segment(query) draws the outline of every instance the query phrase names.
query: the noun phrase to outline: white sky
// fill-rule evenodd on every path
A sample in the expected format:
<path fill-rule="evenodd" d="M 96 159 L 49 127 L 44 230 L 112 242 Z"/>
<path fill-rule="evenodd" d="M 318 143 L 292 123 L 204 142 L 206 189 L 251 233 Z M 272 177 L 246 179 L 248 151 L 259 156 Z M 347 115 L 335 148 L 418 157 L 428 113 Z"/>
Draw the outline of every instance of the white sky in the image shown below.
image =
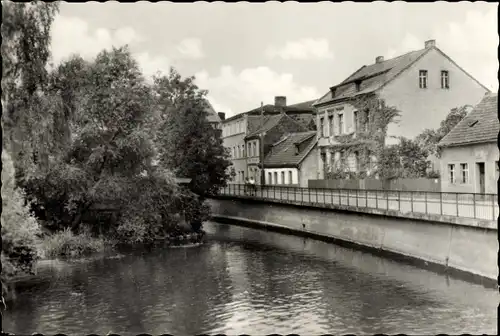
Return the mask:
<path fill-rule="evenodd" d="M 75 52 L 89 59 L 105 48 L 129 44 L 146 75 L 151 75 L 158 71 L 167 72 L 170 66 L 176 67 L 183 76 L 196 75 L 198 86 L 209 91 L 209 99 L 216 110 L 225 112 L 229 116 L 260 106 L 260 102 L 272 103 L 274 96 L 285 95 L 289 104 L 318 98 L 331 86 L 337 84 L 363 65 L 371 64 L 378 55 L 389 57 L 422 48 L 425 40 L 435 39 L 437 46 L 482 83 L 493 91 L 498 89 L 497 73 L 498 69 L 497 49 L 499 41 L 497 31 L 497 4 L 482 2 L 388 3 L 384 2 L 366 3 L 335 3 L 327 2 L 307 4 L 292 2 L 283 3 L 271 2 L 257 4 L 243 3 L 210 3 L 200 2 L 187 4 L 139 2 L 127 4 L 90 2 L 80 4 L 62 3 L 60 12 L 54 23 L 52 47 L 54 61 L 57 62 Z"/>

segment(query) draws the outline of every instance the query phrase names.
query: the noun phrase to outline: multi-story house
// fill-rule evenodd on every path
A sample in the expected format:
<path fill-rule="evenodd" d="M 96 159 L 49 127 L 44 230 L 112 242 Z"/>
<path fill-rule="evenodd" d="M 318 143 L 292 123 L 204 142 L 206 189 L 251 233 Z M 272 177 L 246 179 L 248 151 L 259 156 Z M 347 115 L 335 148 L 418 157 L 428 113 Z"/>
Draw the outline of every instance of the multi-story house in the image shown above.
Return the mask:
<path fill-rule="evenodd" d="M 230 150 L 232 164 L 231 168 L 235 174 L 233 180 L 229 183 L 244 183 L 245 178 L 249 176 L 247 161 L 249 155 L 254 156 L 254 153 L 261 153 L 256 144 L 247 145 L 245 138 L 253 133 L 266 124 L 270 125 L 268 119 L 284 113 L 290 118 L 294 120 L 305 128 L 315 127 L 313 114 L 312 101 L 291 105 L 286 105 L 286 97 L 278 96 L 275 99 L 274 105 L 268 104 L 237 115 L 233 116 L 222 121 L 222 134 L 224 146 Z M 252 166 L 252 174 L 256 174 L 255 173 Z M 260 178 L 255 180 L 259 182 Z"/>
<path fill-rule="evenodd" d="M 265 179 L 266 185 L 281 185 L 307 187 L 309 179 L 316 179 L 317 162 L 315 153 L 317 141 L 316 136 L 316 131 L 308 131 L 306 132 L 290 133 L 286 134 L 277 142 L 272 145 L 269 152 L 265 157 L 264 163 Z"/>
<path fill-rule="evenodd" d="M 262 158 L 267 156 L 274 144 L 286 134 L 293 132 L 303 132 L 312 130 L 304 124 L 299 122 L 291 117 L 284 111 L 277 115 L 265 116 L 261 116 L 261 124 L 256 130 L 245 137 L 245 144 L 247 151 L 247 165 L 248 175 L 254 178 L 257 184 L 261 183 L 265 175 L 261 175 L 262 170 L 261 166 Z M 266 167 L 264 163 L 264 168 L 266 171 Z"/>
<path fill-rule="evenodd" d="M 373 115 L 367 118 L 366 111 L 358 111 L 358 107 L 354 102 L 364 97 L 373 96 L 384 102 L 386 106 L 395 107 L 400 113 L 398 120 L 388 124 L 385 136 L 385 144 L 395 143 L 399 137 L 413 138 L 427 128 L 436 128 L 452 108 L 467 105 L 476 105 L 488 90 L 436 46 L 435 40 L 425 41 L 424 48 L 387 60 L 380 56 L 375 58 L 375 63 L 363 66 L 338 85 L 333 86 L 326 94 L 315 102 L 319 150 L 317 155 L 318 167 L 317 178 L 324 178 L 325 171 L 330 171 L 342 161 L 342 166 L 352 172 L 358 172 L 362 168 L 369 174 L 374 165 L 360 166 L 356 152 L 350 152 L 346 157 L 342 157 L 340 148 L 349 146 L 357 142 L 356 135 L 366 131 L 369 126 L 364 123 L 373 119 Z M 376 161 L 374 155 L 369 154 L 371 162 Z"/>
<path fill-rule="evenodd" d="M 442 139 L 438 145 L 441 151 L 440 155 L 442 176 L 441 181 L 441 188 L 443 192 L 482 193 L 497 193 L 497 183 L 499 176 L 499 162 L 498 135 L 500 130 L 498 116 L 498 94 L 487 94 L 475 108 L 463 119 Z"/>

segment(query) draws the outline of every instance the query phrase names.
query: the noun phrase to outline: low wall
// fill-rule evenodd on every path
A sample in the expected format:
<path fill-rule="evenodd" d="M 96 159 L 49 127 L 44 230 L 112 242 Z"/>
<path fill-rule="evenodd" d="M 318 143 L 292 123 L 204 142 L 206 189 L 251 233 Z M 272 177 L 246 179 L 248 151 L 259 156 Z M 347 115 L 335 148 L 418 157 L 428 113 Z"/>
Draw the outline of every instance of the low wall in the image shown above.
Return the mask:
<path fill-rule="evenodd" d="M 397 179 L 386 181 L 375 179 L 334 179 L 330 180 L 326 179 L 320 180 L 308 180 L 308 188 L 346 189 L 375 190 L 407 191 L 414 191 L 441 192 L 441 186 L 440 179 L 416 178 L 414 179 Z"/>
<path fill-rule="evenodd" d="M 281 230 L 296 234 L 314 235 L 352 244 L 356 246 L 389 253 L 438 266 L 442 269 L 454 270 L 491 283 L 497 281 L 498 273 L 497 259 L 498 253 L 498 241 L 496 229 L 433 222 L 415 219 L 408 219 L 336 210 L 267 202 L 259 200 L 249 200 L 218 198 L 208 200 L 213 212 L 214 219 L 244 223 Z"/>

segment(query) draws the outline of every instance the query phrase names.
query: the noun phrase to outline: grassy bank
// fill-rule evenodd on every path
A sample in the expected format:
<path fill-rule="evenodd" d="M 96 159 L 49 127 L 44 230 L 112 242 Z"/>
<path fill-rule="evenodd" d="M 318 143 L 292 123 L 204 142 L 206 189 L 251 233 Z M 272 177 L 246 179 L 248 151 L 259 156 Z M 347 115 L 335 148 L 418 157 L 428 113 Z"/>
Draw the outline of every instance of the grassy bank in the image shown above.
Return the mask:
<path fill-rule="evenodd" d="M 96 253 L 100 253 L 113 248 L 115 246 L 115 242 L 105 237 L 94 237 L 86 231 L 75 235 L 69 228 L 51 235 L 48 235 L 41 239 L 38 246 L 39 255 L 41 259 L 48 259 L 60 257 L 81 257 Z"/>

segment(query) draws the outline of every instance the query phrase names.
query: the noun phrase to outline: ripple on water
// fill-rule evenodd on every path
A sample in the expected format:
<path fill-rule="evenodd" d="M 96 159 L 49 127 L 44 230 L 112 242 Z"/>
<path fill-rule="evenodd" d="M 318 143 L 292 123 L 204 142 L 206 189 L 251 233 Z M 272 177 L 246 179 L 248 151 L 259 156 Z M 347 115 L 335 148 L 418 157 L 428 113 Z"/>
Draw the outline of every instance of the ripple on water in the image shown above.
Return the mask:
<path fill-rule="evenodd" d="M 134 252 L 115 258 L 55 264 L 39 275 L 50 280 L 52 285 L 33 289 L 20 295 L 16 304 L 4 313 L 3 326 L 6 331 L 22 334 L 37 332 L 53 334 L 63 331 L 67 334 L 105 334 L 111 331 L 125 335 L 145 332 L 153 334 L 171 333 L 180 335 L 205 333 L 248 334 L 294 333 L 299 334 L 396 334 L 479 333 L 494 334 L 496 330 L 496 311 L 499 294 L 495 291 L 369 255 L 328 244 L 269 232 L 217 225 L 208 226 L 209 238 L 208 243 L 197 248 L 177 249 L 159 249 L 148 253 Z"/>

